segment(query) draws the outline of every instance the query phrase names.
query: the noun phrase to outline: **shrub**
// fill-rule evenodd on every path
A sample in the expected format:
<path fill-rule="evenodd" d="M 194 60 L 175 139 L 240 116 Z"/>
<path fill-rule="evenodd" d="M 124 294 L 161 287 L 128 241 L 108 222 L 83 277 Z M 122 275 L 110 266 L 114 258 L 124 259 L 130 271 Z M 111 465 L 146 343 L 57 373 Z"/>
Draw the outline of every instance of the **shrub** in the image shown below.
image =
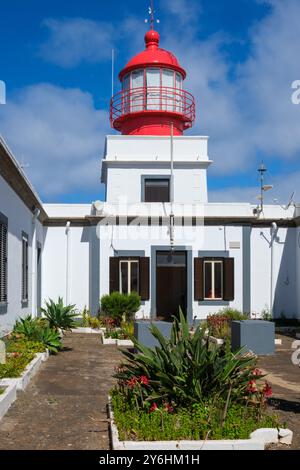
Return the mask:
<path fill-rule="evenodd" d="M 209 315 L 207 318 L 207 326 L 211 335 L 217 338 L 222 338 L 224 339 L 231 336 L 231 321 L 237 321 L 244 320 L 248 319 L 248 315 L 243 313 L 238 310 L 228 308 L 221 310 L 215 314 Z"/>
<path fill-rule="evenodd" d="M 126 321 L 132 320 L 135 314 L 139 309 L 141 305 L 141 299 L 139 295 L 134 292 L 130 294 L 124 294 L 117 292 L 113 292 L 112 294 L 103 296 L 101 299 L 101 311 L 107 316 L 111 318 L 115 321 L 117 325 L 120 325 L 124 316 Z"/>
<path fill-rule="evenodd" d="M 69 331 L 73 328 L 77 328 L 77 324 L 74 319 L 77 315 L 74 311 L 75 305 L 64 306 L 63 299 L 59 297 L 57 303 L 50 299 L 49 298 L 49 302 L 46 302 L 46 309 L 40 309 L 49 323 L 50 328 L 57 330 L 55 331 L 61 330 L 62 332 Z"/>
<path fill-rule="evenodd" d="M 45 345 L 43 343 L 35 341 L 31 341 L 24 338 L 25 339 L 12 339 L 13 340 L 9 340 L 6 347 L 6 352 L 8 353 L 19 352 L 27 352 L 36 354 L 37 353 L 41 353 L 45 351 L 46 349 Z"/>
<path fill-rule="evenodd" d="M 82 312 L 82 326 L 85 327 L 89 327 L 95 329 L 96 329 L 100 328 L 101 324 L 100 320 L 96 317 L 92 317 L 89 310 L 85 307 Z"/>
<path fill-rule="evenodd" d="M 44 319 L 32 318 L 31 316 L 27 316 L 25 319 L 21 319 L 16 321 L 12 335 L 12 339 L 24 339 L 35 342 L 42 343 L 46 349 L 56 354 L 62 346 L 60 338 L 58 333 L 54 330 L 49 327 L 48 322 Z"/>
<path fill-rule="evenodd" d="M 119 392 L 125 396 L 129 402 L 134 398 L 137 408 L 144 407 L 146 403 L 155 403 L 160 405 L 166 402 L 170 403 L 175 407 L 181 406 L 186 407 L 195 403 L 201 403 L 212 399 L 216 404 L 220 400 L 228 400 L 228 405 L 232 400 L 243 402 L 249 383 L 254 377 L 253 373 L 256 363 L 256 357 L 249 355 L 244 355 L 239 351 L 232 353 L 229 348 L 210 348 L 208 339 L 204 335 L 200 327 L 195 330 L 194 334 L 190 335 L 188 323 L 180 310 L 180 320 L 175 319 L 172 327 L 170 339 L 164 338 L 154 323 L 149 329 L 160 345 L 154 349 L 148 348 L 133 339 L 137 353 L 122 351 L 127 360 L 116 373 L 115 377 L 119 380 L 118 385 Z"/>

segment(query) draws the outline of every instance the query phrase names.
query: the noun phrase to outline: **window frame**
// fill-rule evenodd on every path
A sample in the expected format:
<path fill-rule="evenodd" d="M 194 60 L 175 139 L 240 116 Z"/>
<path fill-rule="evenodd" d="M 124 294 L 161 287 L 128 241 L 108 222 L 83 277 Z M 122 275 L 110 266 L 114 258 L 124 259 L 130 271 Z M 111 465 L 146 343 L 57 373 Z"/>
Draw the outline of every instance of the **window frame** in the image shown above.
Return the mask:
<path fill-rule="evenodd" d="M 203 262 L 203 297 L 204 301 L 220 301 L 224 300 L 224 260 L 221 258 L 205 258 Z M 221 265 L 221 297 L 216 297 L 215 292 L 215 265 L 218 265 L 217 264 Z M 207 297 L 205 296 L 206 288 L 206 265 L 209 265 L 207 264 L 211 264 L 212 268 L 211 269 L 211 283 L 212 297 Z"/>
<path fill-rule="evenodd" d="M 23 304 L 27 304 L 29 300 L 29 239 L 28 235 L 24 232 L 22 232 L 22 261 L 21 284 L 21 303 Z"/>
<path fill-rule="evenodd" d="M 143 185 L 142 194 L 142 202 L 149 203 L 170 203 L 171 201 L 171 179 L 169 175 L 148 175 L 142 177 L 142 187 Z M 167 181 L 168 183 L 168 200 L 166 201 L 150 201 L 146 200 L 146 186 L 148 181 L 154 181 L 152 182 L 163 181 Z"/>
<path fill-rule="evenodd" d="M 0 244 L 1 242 L 0 249 L 0 306 L 6 306 L 8 302 L 8 219 L 0 212 Z M 4 282 L 4 286 L 1 285 L 1 278 Z M 3 292 L 3 297 L 1 297 L 1 292 Z M 1 257 L 1 253 L 3 254 L 3 258 Z M 2 246 L 2 241 L 3 243 L 4 246 Z"/>
<path fill-rule="evenodd" d="M 127 292 L 124 293 L 127 294 L 127 295 L 133 293 L 131 292 L 135 292 L 139 293 L 140 285 L 140 272 L 139 274 L 140 266 L 140 262 L 139 258 L 120 258 L 119 265 L 119 292 L 124 294 L 122 287 L 122 264 L 126 264 L 127 266 L 127 277 L 128 275 L 127 284 Z M 131 287 L 132 282 L 131 273 L 131 265 L 136 263 L 137 267 L 137 290 L 132 290 Z"/>

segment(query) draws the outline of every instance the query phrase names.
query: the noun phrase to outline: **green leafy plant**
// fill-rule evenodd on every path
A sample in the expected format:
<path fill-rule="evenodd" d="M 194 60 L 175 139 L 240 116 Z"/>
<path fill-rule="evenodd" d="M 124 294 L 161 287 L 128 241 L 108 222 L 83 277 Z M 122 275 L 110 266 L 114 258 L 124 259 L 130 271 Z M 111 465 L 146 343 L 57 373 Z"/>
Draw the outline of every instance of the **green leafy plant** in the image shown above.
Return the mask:
<path fill-rule="evenodd" d="M 85 307 L 82 312 L 82 326 L 85 327 L 89 327 L 95 329 L 99 329 L 101 325 L 101 324 L 100 320 L 96 317 L 92 317 L 89 310 Z"/>
<path fill-rule="evenodd" d="M 128 321 L 132 320 L 136 312 L 140 309 L 141 303 L 141 299 L 139 295 L 134 292 L 130 294 L 124 294 L 117 292 L 113 292 L 112 294 L 103 296 L 101 299 L 101 311 L 105 316 L 109 317 L 115 321 L 117 326 L 120 325 L 125 314 L 125 320 Z"/>
<path fill-rule="evenodd" d="M 62 344 L 58 332 L 49 327 L 48 321 L 44 319 L 38 319 L 27 316 L 26 318 L 17 320 L 15 324 L 13 332 L 10 338 L 17 340 L 24 339 L 35 342 L 43 344 L 45 348 L 54 353 L 57 353 L 60 348 L 61 350 Z"/>
<path fill-rule="evenodd" d="M 228 348 L 210 348 L 208 339 L 204 337 L 203 332 L 199 326 L 191 336 L 189 326 L 181 310 L 178 319 L 174 319 L 170 339 L 166 339 L 153 323 L 150 329 L 152 334 L 159 344 L 155 349 L 147 348 L 134 339 L 134 345 L 137 353 L 122 351 L 127 360 L 121 366 L 115 376 L 118 380 L 119 391 L 126 396 L 129 401 L 133 396 L 137 407 L 143 407 L 146 402 L 154 403 L 162 403 L 166 401 L 177 406 L 186 406 L 201 402 L 214 397 L 215 402 L 222 400 L 239 400 L 243 401 L 249 382 L 252 378 L 256 362 L 256 357 L 249 355 L 243 355 L 241 350 L 233 353 Z M 140 377 L 147 377 L 147 386 L 136 388 Z"/>
<path fill-rule="evenodd" d="M 76 328 L 77 326 L 75 319 L 77 315 L 74 311 L 75 305 L 69 305 L 65 306 L 61 297 L 59 297 L 57 304 L 51 299 L 49 299 L 49 302 L 46 302 L 46 309 L 42 308 L 41 310 L 45 317 L 49 321 L 49 326 L 57 331 L 60 330 L 64 333 L 65 331 L 69 331 L 73 328 Z"/>
<path fill-rule="evenodd" d="M 112 402 L 115 422 L 118 428 L 121 440 L 149 441 L 174 440 L 241 439 L 248 439 L 251 432 L 259 428 L 280 427 L 278 416 L 274 414 L 270 415 L 258 416 L 254 407 L 246 407 L 240 403 L 230 405 L 224 423 L 222 417 L 225 404 L 221 401 L 216 403 L 209 399 L 204 405 L 198 402 L 188 407 L 182 407 L 178 409 L 168 406 L 167 402 L 160 406 L 150 406 L 146 409 L 136 409 L 134 403 L 118 393 L 112 392 Z"/>
<path fill-rule="evenodd" d="M 13 339 L 8 341 L 6 348 L 7 353 L 16 352 L 27 352 L 36 354 L 37 353 L 41 353 L 45 351 L 46 347 L 43 343 L 35 341 L 28 340 L 24 338 L 25 339 Z"/>
<path fill-rule="evenodd" d="M 31 362 L 34 357 L 34 353 L 24 352 L 16 352 L 7 354 L 6 364 L 0 364 L 0 379 L 9 378 L 15 378 L 19 377 L 25 369 L 27 365 Z"/>

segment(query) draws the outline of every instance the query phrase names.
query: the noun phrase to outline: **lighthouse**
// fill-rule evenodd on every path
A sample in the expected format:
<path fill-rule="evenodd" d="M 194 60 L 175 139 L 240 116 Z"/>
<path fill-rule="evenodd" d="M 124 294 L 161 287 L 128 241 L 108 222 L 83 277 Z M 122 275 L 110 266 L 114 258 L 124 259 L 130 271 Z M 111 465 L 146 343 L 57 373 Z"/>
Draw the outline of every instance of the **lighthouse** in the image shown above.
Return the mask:
<path fill-rule="evenodd" d="M 122 90 L 111 99 L 110 116 L 111 126 L 124 135 L 170 135 L 170 126 L 173 122 L 174 130 L 174 135 L 182 135 L 184 131 L 193 125 L 195 118 L 195 101 L 193 95 L 184 90 L 183 84 L 186 77 L 186 72 L 180 65 L 176 57 L 170 52 L 160 47 L 160 34 L 154 30 L 153 21 L 151 21 L 151 29 L 145 34 L 145 50 L 133 57 L 121 71 L 119 77 Z"/>

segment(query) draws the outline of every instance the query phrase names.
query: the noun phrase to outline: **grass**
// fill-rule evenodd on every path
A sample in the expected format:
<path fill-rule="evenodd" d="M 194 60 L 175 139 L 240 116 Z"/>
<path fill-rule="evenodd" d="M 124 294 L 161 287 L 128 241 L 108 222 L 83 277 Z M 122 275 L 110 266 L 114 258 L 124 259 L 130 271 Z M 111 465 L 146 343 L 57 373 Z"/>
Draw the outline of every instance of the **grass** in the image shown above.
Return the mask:
<path fill-rule="evenodd" d="M 145 409 L 138 411 L 119 394 L 113 391 L 112 398 L 112 402 L 115 420 L 119 433 L 120 440 L 144 441 L 171 440 L 184 440 L 249 439 L 250 433 L 259 428 L 276 428 L 280 425 L 279 420 L 277 415 L 268 415 L 258 416 L 257 409 L 251 406 L 246 407 L 244 404 L 232 404 L 229 408 L 225 422 L 222 425 L 222 416 L 224 407 L 223 403 L 214 404 L 210 403 L 204 404 L 196 404 L 189 408 L 180 408 L 171 413 L 165 410 L 158 410 L 151 412 Z"/>

